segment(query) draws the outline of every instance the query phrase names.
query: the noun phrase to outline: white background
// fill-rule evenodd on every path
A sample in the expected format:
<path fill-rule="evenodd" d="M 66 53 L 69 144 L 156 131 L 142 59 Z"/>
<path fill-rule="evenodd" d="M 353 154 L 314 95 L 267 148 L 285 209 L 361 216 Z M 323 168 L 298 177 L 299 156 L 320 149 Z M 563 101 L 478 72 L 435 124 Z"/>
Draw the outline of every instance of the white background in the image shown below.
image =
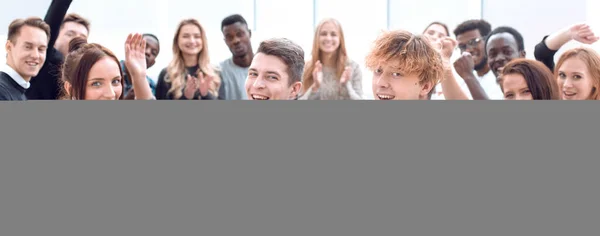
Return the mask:
<path fill-rule="evenodd" d="M 239 13 L 246 18 L 253 32 L 252 43 L 255 51 L 261 40 L 273 37 L 287 37 L 301 45 L 305 49 L 306 57 L 310 57 L 315 23 L 326 17 L 334 17 L 342 23 L 346 36 L 347 48 L 352 59 L 363 65 L 365 56 L 373 41 L 381 30 L 392 29 L 404 29 L 420 34 L 431 21 L 441 21 L 448 24 L 451 32 L 461 21 L 483 17 L 495 27 L 505 25 L 512 26 L 524 35 L 528 57 L 533 58 L 533 47 L 545 35 L 576 22 L 586 21 L 594 26 L 600 25 L 600 17 L 594 10 L 600 9 L 600 1 L 594 0 L 446 0 L 360 0 L 356 1 L 336 0 L 224 0 L 215 1 L 162 0 L 74 0 L 69 11 L 80 14 L 89 19 L 92 23 L 89 41 L 100 43 L 114 51 L 121 59 L 124 55 L 123 42 L 129 32 L 155 33 L 161 41 L 161 52 L 154 67 L 148 73 L 155 78 L 171 59 L 172 41 L 176 26 L 182 18 L 197 18 L 207 30 L 208 42 L 212 63 L 216 64 L 230 56 L 229 51 L 224 42 L 220 29 L 221 20 L 230 14 Z M 31 16 L 43 17 L 51 0 L 29 0 L 16 3 L 12 1 L 3 2 L 0 12 L 0 41 L 4 44 L 9 23 L 16 18 Z M 372 96 L 370 87 L 371 79 L 370 72 L 363 69 L 363 80 L 365 95 Z M 0 53 L 5 54 L 5 48 L 0 46 Z M 5 58 L 0 56 L 0 63 L 4 63 Z"/>

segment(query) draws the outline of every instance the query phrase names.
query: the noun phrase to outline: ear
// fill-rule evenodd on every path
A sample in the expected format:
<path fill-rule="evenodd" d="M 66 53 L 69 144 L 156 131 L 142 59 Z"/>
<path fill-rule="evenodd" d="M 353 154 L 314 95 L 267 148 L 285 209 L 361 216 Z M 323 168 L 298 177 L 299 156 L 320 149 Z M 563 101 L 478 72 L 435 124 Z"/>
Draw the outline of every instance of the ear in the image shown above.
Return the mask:
<path fill-rule="evenodd" d="M 248 27 L 249 38 L 253 37 L 252 36 L 252 29 L 251 31 Z"/>
<path fill-rule="evenodd" d="M 421 85 L 421 90 L 419 95 L 423 98 L 427 98 L 429 93 L 434 87 L 433 83 L 432 82 L 428 82 Z"/>
<path fill-rule="evenodd" d="M 526 58 L 526 51 L 522 50 L 524 51 L 520 51 L 520 54 L 521 58 Z"/>
<path fill-rule="evenodd" d="M 300 82 L 296 82 L 290 86 L 291 88 L 290 94 L 289 95 L 288 100 L 295 100 L 298 96 L 300 92 L 302 87 L 302 83 Z"/>
<path fill-rule="evenodd" d="M 69 82 L 64 82 L 63 86 L 67 96 L 71 97 L 70 90 L 71 92 L 71 86 Z"/>
<path fill-rule="evenodd" d="M 10 52 L 12 49 L 13 45 L 11 41 L 9 40 L 7 40 L 5 46 L 5 48 L 6 52 Z"/>

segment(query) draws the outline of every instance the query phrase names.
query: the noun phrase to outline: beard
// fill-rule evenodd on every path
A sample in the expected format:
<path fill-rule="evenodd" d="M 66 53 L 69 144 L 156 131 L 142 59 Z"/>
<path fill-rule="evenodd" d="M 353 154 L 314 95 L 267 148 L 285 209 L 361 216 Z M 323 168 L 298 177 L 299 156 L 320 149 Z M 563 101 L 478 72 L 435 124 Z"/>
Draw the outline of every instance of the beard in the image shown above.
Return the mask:
<path fill-rule="evenodd" d="M 484 69 L 487 64 L 488 60 L 487 56 L 483 58 L 480 63 L 475 65 L 474 67 L 475 71 L 478 71 Z"/>

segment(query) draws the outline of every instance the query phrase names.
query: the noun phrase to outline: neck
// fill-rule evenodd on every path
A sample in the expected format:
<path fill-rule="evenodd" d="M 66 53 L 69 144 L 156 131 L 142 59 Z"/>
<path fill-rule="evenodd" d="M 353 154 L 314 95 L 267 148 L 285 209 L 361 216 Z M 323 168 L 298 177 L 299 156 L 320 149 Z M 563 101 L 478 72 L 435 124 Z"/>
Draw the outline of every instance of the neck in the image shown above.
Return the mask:
<path fill-rule="evenodd" d="M 321 52 L 320 59 L 321 57 L 321 62 L 322 62 L 324 66 L 329 67 L 335 67 L 335 60 L 334 53 L 329 53 Z"/>
<path fill-rule="evenodd" d="M 486 63 L 484 67 L 482 69 L 478 70 L 477 71 L 478 76 L 481 77 L 488 73 L 490 70 L 490 68 L 488 64 Z"/>
<path fill-rule="evenodd" d="M 189 55 L 183 54 L 184 64 L 187 67 L 192 67 L 198 65 L 198 56 L 196 55 Z"/>
<path fill-rule="evenodd" d="M 254 56 L 255 55 L 251 52 L 243 56 L 238 57 L 234 56 L 232 57 L 234 64 L 240 67 L 245 68 L 249 67 L 251 64 Z"/>

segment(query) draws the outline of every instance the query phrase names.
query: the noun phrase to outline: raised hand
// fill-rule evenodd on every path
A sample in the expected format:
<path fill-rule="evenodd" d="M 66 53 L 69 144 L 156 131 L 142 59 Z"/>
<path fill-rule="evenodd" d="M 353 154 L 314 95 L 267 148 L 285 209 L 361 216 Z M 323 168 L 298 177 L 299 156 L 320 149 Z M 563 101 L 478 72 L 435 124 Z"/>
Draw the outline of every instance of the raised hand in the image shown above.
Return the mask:
<path fill-rule="evenodd" d="M 569 34 L 573 40 L 586 44 L 592 44 L 596 42 L 600 39 L 599 37 L 595 35 L 590 26 L 586 24 L 576 24 L 569 29 Z"/>
<path fill-rule="evenodd" d="M 349 81 L 352 76 L 352 68 L 350 67 L 346 67 L 340 79 L 340 83 L 343 85 L 344 85 Z"/>
<path fill-rule="evenodd" d="M 126 57 L 125 64 L 129 72 L 133 78 L 143 76 L 145 80 L 147 67 L 146 63 L 145 52 L 146 46 L 146 42 L 141 34 L 129 34 L 125 43 L 125 51 Z"/>
<path fill-rule="evenodd" d="M 443 58 L 443 59 L 450 60 L 455 49 L 458 43 L 457 42 L 457 41 L 449 37 L 445 37 L 441 39 L 441 46 L 442 44 L 441 50 L 440 52 Z"/>
<path fill-rule="evenodd" d="M 470 79 L 475 76 L 473 74 L 474 68 L 474 63 L 472 57 L 472 55 L 468 52 L 464 52 L 461 57 L 454 62 L 454 67 L 457 73 L 464 79 Z"/>

